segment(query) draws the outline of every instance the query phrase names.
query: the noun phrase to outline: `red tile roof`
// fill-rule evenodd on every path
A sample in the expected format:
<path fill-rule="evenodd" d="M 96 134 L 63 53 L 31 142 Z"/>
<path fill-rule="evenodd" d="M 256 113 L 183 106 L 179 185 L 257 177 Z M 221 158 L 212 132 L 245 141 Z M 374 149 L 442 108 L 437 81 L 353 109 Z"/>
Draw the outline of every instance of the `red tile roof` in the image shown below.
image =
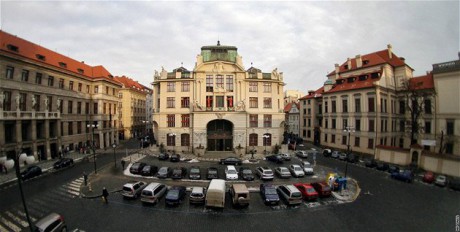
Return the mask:
<path fill-rule="evenodd" d="M 102 78 L 111 80 L 111 74 L 102 66 L 91 66 L 58 53 L 8 33 L 0 30 L 0 51 L 19 56 L 41 63 L 53 66 L 59 69 L 69 71 L 91 79 L 98 78 Z"/>
<path fill-rule="evenodd" d="M 397 57 L 393 52 L 392 54 L 392 58 L 390 58 L 388 53 L 388 49 L 384 49 L 386 50 L 383 50 L 361 56 L 362 64 L 363 65 L 359 68 L 364 68 L 373 66 L 381 64 L 387 63 L 395 67 L 406 65 L 404 59 Z M 351 67 L 345 68 L 346 65 L 348 65 L 348 61 L 346 61 L 341 65 L 339 67 L 339 73 L 346 72 L 353 70 L 358 69 L 357 65 L 356 64 L 356 58 L 352 58 L 351 61 Z M 330 73 L 326 76 L 332 75 L 336 73 L 336 71 L 335 70 Z M 365 61 L 369 62 L 366 64 L 364 64 L 364 60 Z"/>
<path fill-rule="evenodd" d="M 381 74 L 382 73 L 378 73 L 380 74 L 378 78 L 371 78 L 371 73 L 363 73 L 358 76 L 354 76 L 345 78 L 340 78 L 336 80 L 336 84 L 329 91 L 325 92 L 325 94 L 338 92 L 343 91 L 361 89 L 374 87 L 374 82 L 380 80 Z M 363 76 L 361 75 L 367 75 L 367 78 L 364 80 L 359 80 L 359 76 Z M 348 82 L 348 78 L 349 80 L 351 78 L 352 78 L 356 79 L 352 82 Z"/>
<path fill-rule="evenodd" d="M 148 88 L 145 86 L 130 78 L 125 76 L 121 76 L 121 77 L 116 76 L 115 78 L 114 76 L 114 80 L 122 84 L 123 86 L 123 87 L 132 89 L 139 92 L 150 92 L 151 90 L 152 89 Z"/>
<path fill-rule="evenodd" d="M 417 90 L 428 89 L 434 89 L 434 84 L 433 75 L 431 72 L 423 76 L 416 77 L 409 79 L 410 90 L 411 89 Z"/>
<path fill-rule="evenodd" d="M 298 110 L 299 108 L 300 110 L 300 105 L 298 103 L 292 102 L 290 103 L 289 103 L 284 107 L 284 111 L 285 113 L 289 113 L 292 108 L 293 104 L 295 104 Z"/>
<path fill-rule="evenodd" d="M 324 92 L 324 86 L 311 93 L 300 98 L 299 100 L 311 99 L 314 98 L 322 97 L 322 95 Z"/>

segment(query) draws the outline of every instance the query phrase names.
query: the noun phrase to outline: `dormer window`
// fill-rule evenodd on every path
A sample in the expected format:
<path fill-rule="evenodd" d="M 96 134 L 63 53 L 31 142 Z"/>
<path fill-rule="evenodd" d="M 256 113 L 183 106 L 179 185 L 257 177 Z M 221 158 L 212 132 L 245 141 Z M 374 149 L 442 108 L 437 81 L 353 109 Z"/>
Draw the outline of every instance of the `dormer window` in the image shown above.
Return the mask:
<path fill-rule="evenodd" d="M 369 60 L 363 60 L 363 65 L 367 65 L 369 62 Z"/>
<path fill-rule="evenodd" d="M 372 73 L 371 76 L 372 79 L 375 79 L 380 77 L 380 73 L 376 72 L 374 73 Z"/>
<path fill-rule="evenodd" d="M 67 68 L 67 64 L 63 62 L 59 62 L 59 66 L 62 68 Z"/>
<path fill-rule="evenodd" d="M 367 75 L 361 75 L 360 77 L 359 75 L 359 80 L 362 81 L 366 80 L 367 79 Z"/>
<path fill-rule="evenodd" d="M 113 76 L 112 75 L 108 75 L 108 77 L 113 79 Z"/>
<path fill-rule="evenodd" d="M 353 83 L 355 79 L 354 77 L 351 77 L 347 79 L 348 84 L 349 83 Z"/>
<path fill-rule="evenodd" d="M 80 68 L 76 70 L 79 72 L 77 73 L 83 74 L 84 72 L 84 70 Z"/>
<path fill-rule="evenodd" d="M 36 54 L 36 58 L 40 60 L 45 61 L 46 60 L 44 55 Z"/>
<path fill-rule="evenodd" d="M 19 48 L 17 46 L 10 44 L 8 44 L 7 47 L 8 50 L 16 52 L 19 52 Z"/>
<path fill-rule="evenodd" d="M 349 65 L 344 65 L 344 67 L 347 71 L 349 69 L 348 66 Z"/>

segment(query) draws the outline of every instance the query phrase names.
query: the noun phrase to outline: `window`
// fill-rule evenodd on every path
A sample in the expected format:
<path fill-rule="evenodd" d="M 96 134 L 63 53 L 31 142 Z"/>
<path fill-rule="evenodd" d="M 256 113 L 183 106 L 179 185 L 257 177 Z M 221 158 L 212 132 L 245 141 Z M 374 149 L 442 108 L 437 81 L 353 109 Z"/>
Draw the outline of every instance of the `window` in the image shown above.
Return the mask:
<path fill-rule="evenodd" d="M 78 83 L 78 91 L 81 92 L 82 90 L 82 83 Z"/>
<path fill-rule="evenodd" d="M 311 127 L 311 119 L 309 117 L 308 122 L 308 127 Z"/>
<path fill-rule="evenodd" d="M 355 147 L 359 147 L 360 145 L 360 138 L 359 137 L 355 137 L 355 141 L 354 145 Z"/>
<path fill-rule="evenodd" d="M 94 86 L 94 92 L 96 95 L 99 91 L 97 90 L 99 90 L 98 86 Z"/>
<path fill-rule="evenodd" d="M 36 54 L 36 58 L 40 60 L 45 61 L 46 59 L 46 57 L 45 56 L 40 54 Z"/>
<path fill-rule="evenodd" d="M 324 142 L 327 142 L 327 134 L 325 134 L 324 137 Z"/>
<path fill-rule="evenodd" d="M 184 82 L 182 82 L 181 85 L 181 91 L 184 92 L 189 92 L 190 90 L 190 82 L 188 81 Z"/>
<path fill-rule="evenodd" d="M 213 92 L 213 77 L 211 75 L 207 75 L 206 78 L 206 92 Z"/>
<path fill-rule="evenodd" d="M 224 96 L 216 96 L 216 107 L 224 107 Z"/>
<path fill-rule="evenodd" d="M 347 137 L 348 136 L 344 135 L 342 137 L 342 145 L 347 145 Z"/>
<path fill-rule="evenodd" d="M 35 106 L 33 106 L 34 110 L 39 111 L 40 111 L 40 95 L 36 95 L 32 96 L 35 98 Z"/>
<path fill-rule="evenodd" d="M 77 114 L 81 114 L 82 110 L 81 112 L 81 106 L 82 106 L 81 102 L 77 102 Z"/>
<path fill-rule="evenodd" d="M 384 99 L 383 102 L 383 111 L 381 111 L 387 113 L 388 112 L 387 103 L 387 99 Z"/>
<path fill-rule="evenodd" d="M 268 82 L 264 82 L 263 85 L 265 94 L 266 93 L 271 93 L 272 91 L 272 84 Z"/>
<path fill-rule="evenodd" d="M 373 119 L 369 119 L 369 132 L 374 132 L 375 131 L 374 128 L 374 123 L 375 123 Z"/>
<path fill-rule="evenodd" d="M 109 87 L 107 85 L 106 88 L 105 94 L 109 95 Z"/>
<path fill-rule="evenodd" d="M 336 112 L 336 102 L 337 101 L 333 100 L 331 106 L 332 107 L 331 112 L 334 113 Z"/>
<path fill-rule="evenodd" d="M 167 85 L 167 92 L 175 92 L 175 83 L 173 82 L 168 82 Z"/>
<path fill-rule="evenodd" d="M 328 119 L 324 119 L 325 123 L 325 127 L 327 130 L 328 126 L 328 122 L 329 120 Z"/>
<path fill-rule="evenodd" d="M 182 115 L 181 116 L 181 123 L 182 127 L 190 127 L 190 115 L 188 114 L 184 114 Z"/>
<path fill-rule="evenodd" d="M 308 108 L 308 115 L 311 115 L 311 108 Z"/>
<path fill-rule="evenodd" d="M 272 142 L 271 143 L 272 138 L 271 134 L 270 134 L 267 133 L 263 135 L 263 146 L 271 146 Z"/>
<path fill-rule="evenodd" d="M 250 108 L 258 108 L 258 98 L 256 97 L 250 97 L 249 100 L 250 104 Z"/>
<path fill-rule="evenodd" d="M 181 108 L 189 108 L 190 98 L 188 97 L 181 97 Z"/>
<path fill-rule="evenodd" d="M 73 123 L 72 122 L 68 122 L 68 135 L 73 135 Z"/>
<path fill-rule="evenodd" d="M 72 101 L 68 101 L 68 114 L 72 114 L 73 104 L 73 102 Z"/>
<path fill-rule="evenodd" d="M 52 101 L 53 103 L 52 99 L 52 96 L 47 96 L 46 98 L 47 102 L 45 104 L 46 110 L 53 111 L 52 105 L 53 107 Z"/>
<path fill-rule="evenodd" d="M 432 113 L 431 100 L 429 99 L 425 99 L 424 102 L 424 109 L 426 114 L 430 114 Z"/>
<path fill-rule="evenodd" d="M 454 120 L 447 120 L 446 123 L 446 129 L 447 135 L 454 135 Z"/>
<path fill-rule="evenodd" d="M 405 129 L 405 121 L 404 120 L 400 120 L 399 126 L 399 130 L 400 132 L 404 132 L 405 131 L 404 127 Z"/>
<path fill-rule="evenodd" d="M 425 130 L 424 128 L 425 134 L 430 134 L 431 132 L 431 122 L 430 121 L 426 121 L 425 124 Z"/>
<path fill-rule="evenodd" d="M 168 114 L 167 117 L 167 123 L 168 127 L 175 127 L 175 115 L 173 114 Z"/>
<path fill-rule="evenodd" d="M 176 135 L 174 134 L 169 134 L 168 132 L 167 137 L 167 146 L 175 146 Z"/>
<path fill-rule="evenodd" d="M 86 93 L 90 93 L 90 86 L 88 85 L 86 85 Z"/>
<path fill-rule="evenodd" d="M 369 97 L 368 100 L 368 112 L 375 112 L 375 104 L 374 99 L 373 97 Z"/>
<path fill-rule="evenodd" d="M 23 70 L 21 76 L 21 81 L 28 82 L 29 71 L 27 70 Z"/>
<path fill-rule="evenodd" d="M 14 67 L 10 66 L 7 66 L 6 71 L 6 78 L 9 79 L 13 79 L 14 75 Z"/>
<path fill-rule="evenodd" d="M 189 146 L 190 144 L 190 135 L 188 134 L 181 134 L 181 146 Z"/>
<path fill-rule="evenodd" d="M 167 97 L 167 108 L 175 108 L 175 98 L 173 97 Z"/>
<path fill-rule="evenodd" d="M 336 138 L 335 134 L 332 134 L 331 137 L 331 143 L 335 143 L 336 141 L 335 142 Z"/>
<path fill-rule="evenodd" d="M 374 139 L 368 139 L 368 149 L 373 149 L 374 147 Z"/>
<path fill-rule="evenodd" d="M 399 111 L 400 114 L 405 114 L 405 102 L 403 101 L 399 101 L 400 110 Z"/>
<path fill-rule="evenodd" d="M 74 82 L 73 81 L 69 81 L 69 90 L 73 90 L 73 86 Z"/>
<path fill-rule="evenodd" d="M 269 128 L 272 127 L 272 115 L 265 115 L 263 116 L 264 120 L 264 126 L 265 128 Z"/>
<path fill-rule="evenodd" d="M 256 82 L 250 82 L 249 85 L 249 92 L 258 92 L 258 83 Z"/>
<path fill-rule="evenodd" d="M 105 103 L 103 103 L 103 114 L 106 114 L 107 112 L 107 104 Z"/>
<path fill-rule="evenodd" d="M 343 112 L 345 113 L 348 112 L 348 103 L 347 99 L 342 99 Z"/>
<path fill-rule="evenodd" d="M 258 146 L 258 138 L 257 134 L 253 133 L 249 135 L 249 146 Z"/>
<path fill-rule="evenodd" d="M 307 137 L 310 138 L 311 138 L 311 131 L 309 129 L 307 132 Z M 305 133 L 305 130 L 304 131 Z"/>
<path fill-rule="evenodd" d="M 226 78 L 226 90 L 229 92 L 233 92 L 233 76 L 231 75 L 227 75 Z"/>
<path fill-rule="evenodd" d="M 116 96 L 116 92 L 114 87 L 112 90 L 112 95 L 115 96 Z M 80 91 L 81 91 L 81 90 L 80 89 Z"/>
<path fill-rule="evenodd" d="M 19 48 L 17 46 L 10 44 L 8 44 L 7 47 L 8 50 L 16 52 L 19 52 Z"/>
<path fill-rule="evenodd" d="M 93 108 L 93 114 L 98 114 L 98 103 L 94 103 Z"/>
<path fill-rule="evenodd" d="M 63 62 L 59 62 L 59 66 L 63 68 L 67 68 L 67 64 Z"/>
<path fill-rule="evenodd" d="M 36 73 L 35 83 L 41 85 L 42 81 L 42 73 Z"/>
<path fill-rule="evenodd" d="M 3 108 L 4 111 L 9 111 L 11 110 L 12 98 L 11 99 L 12 93 L 9 91 L 4 91 Z"/>
<path fill-rule="evenodd" d="M 64 88 L 64 80 L 65 79 L 61 78 L 59 80 L 59 88 L 62 89 Z"/>
<path fill-rule="evenodd" d="M 258 127 L 258 115 L 256 114 L 251 114 L 250 116 L 249 114 L 250 127 Z"/>
<path fill-rule="evenodd" d="M 26 111 L 26 106 L 27 94 L 25 93 L 20 93 L 19 109 L 22 111 Z"/>
<path fill-rule="evenodd" d="M 303 122 L 303 126 L 306 126 L 306 119 L 304 117 Z"/>
<path fill-rule="evenodd" d="M 336 119 L 332 119 L 332 129 L 336 129 Z"/>
<path fill-rule="evenodd" d="M 77 123 L 77 134 L 81 134 L 82 132 L 82 123 L 83 122 L 79 121 Z"/>
<path fill-rule="evenodd" d="M 348 120 L 347 119 L 343 119 L 343 129 L 346 129 L 348 126 Z"/>
<path fill-rule="evenodd" d="M 265 97 L 264 100 L 264 108 L 272 108 L 272 99 L 268 97 Z"/>
<path fill-rule="evenodd" d="M 234 103 L 233 98 L 233 96 L 227 96 L 227 107 L 231 108 L 232 106 L 233 108 L 233 101 Z"/>
<path fill-rule="evenodd" d="M 224 77 L 221 75 L 217 75 L 216 78 L 216 87 L 219 88 L 224 88 Z"/>
<path fill-rule="evenodd" d="M 325 101 L 324 108 L 325 113 L 328 113 L 328 103 L 329 102 Z"/>
<path fill-rule="evenodd" d="M 361 124 L 361 123 L 360 119 L 355 119 L 355 129 L 356 131 L 360 131 L 361 129 L 360 130 Z"/>
<path fill-rule="evenodd" d="M 446 154 L 453 154 L 454 148 L 454 144 L 450 142 L 449 142 L 447 143 L 446 144 Z"/>

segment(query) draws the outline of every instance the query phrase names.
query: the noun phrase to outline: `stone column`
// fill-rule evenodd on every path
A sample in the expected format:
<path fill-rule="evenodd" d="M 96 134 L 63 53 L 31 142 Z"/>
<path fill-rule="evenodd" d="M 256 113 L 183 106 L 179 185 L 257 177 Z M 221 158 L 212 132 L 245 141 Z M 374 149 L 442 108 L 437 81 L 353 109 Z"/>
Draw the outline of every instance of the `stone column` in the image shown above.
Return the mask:
<path fill-rule="evenodd" d="M 45 146 L 46 160 L 50 159 L 51 158 L 50 141 L 50 129 L 49 125 L 50 121 L 51 120 L 47 119 L 45 121 L 45 139 L 46 137 Z"/>
<path fill-rule="evenodd" d="M 15 126 L 16 132 L 16 143 L 21 143 L 22 141 L 22 132 L 21 127 L 22 129 L 21 120 L 16 120 L 16 128 Z"/>
<path fill-rule="evenodd" d="M 37 130 L 36 126 L 37 120 L 33 119 L 32 121 L 31 119 L 31 130 L 32 136 L 31 134 L 32 146 L 32 154 L 35 158 L 35 160 L 38 160 L 37 151 Z"/>

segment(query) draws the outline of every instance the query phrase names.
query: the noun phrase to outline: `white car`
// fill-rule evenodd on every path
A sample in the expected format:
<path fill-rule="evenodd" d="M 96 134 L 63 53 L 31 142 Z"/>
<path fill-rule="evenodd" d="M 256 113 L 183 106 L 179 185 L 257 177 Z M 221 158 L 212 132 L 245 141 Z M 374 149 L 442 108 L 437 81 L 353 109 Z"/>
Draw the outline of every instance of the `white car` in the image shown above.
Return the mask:
<path fill-rule="evenodd" d="M 447 185 L 447 180 L 446 176 L 442 175 L 438 175 L 435 180 L 435 185 L 439 186 L 444 187 Z"/>
<path fill-rule="evenodd" d="M 295 152 L 296 156 L 300 157 L 301 158 L 308 158 L 308 153 L 306 151 L 302 150 L 298 151 Z"/>
<path fill-rule="evenodd" d="M 226 166 L 225 173 L 227 181 L 228 180 L 238 180 L 238 173 L 235 167 L 236 166 L 231 165 L 227 165 L 229 166 Z"/>
<path fill-rule="evenodd" d="M 303 177 L 305 174 L 303 170 L 300 165 L 294 164 L 293 164 L 289 166 L 289 169 L 291 173 L 294 177 Z"/>
<path fill-rule="evenodd" d="M 284 167 L 276 167 L 275 169 L 275 173 L 281 178 L 290 178 L 291 176 L 291 174 L 288 168 Z"/>
<path fill-rule="evenodd" d="M 304 171 L 306 175 L 313 175 L 314 173 L 313 168 L 309 162 L 305 161 L 301 163 L 303 170 Z"/>
<path fill-rule="evenodd" d="M 339 156 L 340 152 L 338 151 L 333 151 L 331 155 L 332 158 L 337 158 L 335 159 L 339 158 Z"/>
<path fill-rule="evenodd" d="M 279 154 L 283 159 L 284 160 L 291 160 L 291 158 L 290 154 L 286 153 L 281 153 Z"/>

